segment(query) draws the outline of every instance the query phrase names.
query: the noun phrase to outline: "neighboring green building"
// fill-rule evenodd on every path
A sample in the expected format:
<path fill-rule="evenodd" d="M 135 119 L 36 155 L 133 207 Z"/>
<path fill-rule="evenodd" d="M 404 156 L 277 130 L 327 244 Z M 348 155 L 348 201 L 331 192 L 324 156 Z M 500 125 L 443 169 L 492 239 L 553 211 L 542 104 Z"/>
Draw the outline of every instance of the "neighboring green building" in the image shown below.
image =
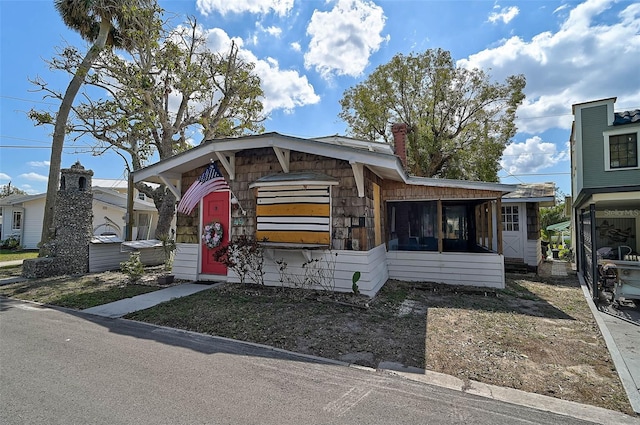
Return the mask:
<path fill-rule="evenodd" d="M 640 166 L 639 159 L 640 121 L 640 110 L 614 112 L 615 97 L 573 105 L 574 120 L 571 137 L 572 197 L 572 222 L 576 230 L 573 234 L 578 272 L 592 288 L 597 276 L 598 261 L 607 260 L 625 261 L 638 257 L 631 255 L 640 251 L 638 236 L 640 232 Z"/>

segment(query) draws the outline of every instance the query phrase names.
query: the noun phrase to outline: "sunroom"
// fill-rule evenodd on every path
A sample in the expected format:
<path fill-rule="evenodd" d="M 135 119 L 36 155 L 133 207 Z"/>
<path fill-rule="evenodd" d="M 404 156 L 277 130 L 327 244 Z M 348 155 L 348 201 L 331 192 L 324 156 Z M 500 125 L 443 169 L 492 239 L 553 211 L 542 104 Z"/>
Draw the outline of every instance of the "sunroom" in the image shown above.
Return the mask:
<path fill-rule="evenodd" d="M 390 278 L 414 281 L 425 281 L 496 287 L 503 287 L 504 283 L 501 226 L 500 222 L 501 196 L 511 188 L 506 185 L 478 182 L 464 182 L 440 179 L 410 178 L 409 185 L 388 184 L 384 190 L 387 234 L 387 258 Z"/>

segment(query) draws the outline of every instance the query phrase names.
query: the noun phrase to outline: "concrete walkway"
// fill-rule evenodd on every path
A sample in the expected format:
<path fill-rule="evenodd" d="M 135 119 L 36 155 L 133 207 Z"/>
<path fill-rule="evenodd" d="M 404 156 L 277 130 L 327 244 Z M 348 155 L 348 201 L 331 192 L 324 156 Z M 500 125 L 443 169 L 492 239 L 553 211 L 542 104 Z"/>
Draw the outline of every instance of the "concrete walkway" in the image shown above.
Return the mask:
<path fill-rule="evenodd" d="M 8 278 L 0 279 L 0 286 L 15 283 L 21 282 L 27 280 L 26 278 L 19 276 L 17 277 L 12 277 Z M 4 267 L 8 267 L 20 265 L 24 262 L 21 258 L 20 260 L 18 260 L 4 261 L 0 262 L 0 268 Z"/>
<path fill-rule="evenodd" d="M 6 261 L 0 262 L 0 268 L 3 267 L 13 266 L 17 265 L 21 265 L 23 262 L 23 260 L 21 258 L 20 260 L 16 260 Z"/>
<path fill-rule="evenodd" d="M 217 286 L 216 285 L 189 283 L 183 284 L 148 293 L 98 306 L 83 310 L 83 312 L 100 316 L 114 318 L 118 318 L 130 313 L 152 307 L 163 302 L 193 294 Z"/>
<path fill-rule="evenodd" d="M 629 400 L 633 411 L 640 414 L 640 326 L 605 313 L 599 310 L 593 301 L 587 285 L 580 274 L 578 276 L 583 293 L 604 339 Z M 552 260 L 552 276 L 560 277 L 567 276 L 570 263 L 556 260 Z"/>

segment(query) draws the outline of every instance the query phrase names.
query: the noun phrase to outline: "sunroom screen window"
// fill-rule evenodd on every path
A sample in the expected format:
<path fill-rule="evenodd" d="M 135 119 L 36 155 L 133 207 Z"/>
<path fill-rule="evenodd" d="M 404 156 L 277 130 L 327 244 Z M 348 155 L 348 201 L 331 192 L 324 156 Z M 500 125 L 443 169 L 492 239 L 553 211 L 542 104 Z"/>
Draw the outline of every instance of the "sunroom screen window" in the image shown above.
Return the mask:
<path fill-rule="evenodd" d="M 468 220 L 467 207 L 463 205 L 451 205 L 449 206 L 443 206 L 444 242 L 444 251 L 468 251 L 469 229 L 469 224 Z"/>
<path fill-rule="evenodd" d="M 388 202 L 388 211 L 390 235 L 389 250 L 404 250 L 437 251 L 437 204 L 434 200 L 427 202 Z"/>
<path fill-rule="evenodd" d="M 459 202 L 443 202 L 442 209 L 442 221 L 438 224 L 438 201 L 388 201 L 387 206 L 387 211 L 389 235 L 388 249 L 402 251 L 438 251 L 438 230 L 442 228 L 442 251 L 447 252 L 469 252 L 484 251 L 474 242 L 475 236 L 474 209 L 476 204 Z"/>

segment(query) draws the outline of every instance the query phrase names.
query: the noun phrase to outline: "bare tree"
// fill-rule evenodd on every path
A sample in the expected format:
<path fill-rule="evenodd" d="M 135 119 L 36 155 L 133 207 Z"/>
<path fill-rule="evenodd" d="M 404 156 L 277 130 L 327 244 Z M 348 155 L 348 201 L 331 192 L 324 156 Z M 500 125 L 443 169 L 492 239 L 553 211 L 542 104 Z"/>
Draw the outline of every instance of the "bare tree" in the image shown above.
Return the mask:
<path fill-rule="evenodd" d="M 68 129 L 76 139 L 90 134 L 97 142 L 92 151 L 97 155 L 109 150 L 117 151 L 125 160 L 130 171 L 143 168 L 155 153 L 161 159 L 167 159 L 201 141 L 262 131 L 262 91 L 259 78 L 253 73 L 253 64 L 245 62 L 238 54 L 238 48 L 233 42 L 226 53 L 214 52 L 207 48 L 205 36 L 194 19 L 189 19 L 186 24 L 161 34 L 157 39 L 141 39 L 127 49 L 128 57 L 105 51 L 95 62 L 91 76 L 86 81 L 87 85 L 101 90 L 103 96 L 85 93 L 82 102 L 73 107 L 74 116 Z M 159 212 L 156 236 L 169 234 L 171 222 L 175 213 L 176 198 L 164 185 L 155 188 L 139 183 L 136 188 L 152 198 Z M 49 63 L 52 68 L 74 73 L 79 54 L 75 49 L 68 47 Z M 61 96 L 42 81 L 33 80 L 34 84 L 54 97 Z M 46 123 L 46 113 L 32 110 L 29 115 L 37 122 Z"/>

